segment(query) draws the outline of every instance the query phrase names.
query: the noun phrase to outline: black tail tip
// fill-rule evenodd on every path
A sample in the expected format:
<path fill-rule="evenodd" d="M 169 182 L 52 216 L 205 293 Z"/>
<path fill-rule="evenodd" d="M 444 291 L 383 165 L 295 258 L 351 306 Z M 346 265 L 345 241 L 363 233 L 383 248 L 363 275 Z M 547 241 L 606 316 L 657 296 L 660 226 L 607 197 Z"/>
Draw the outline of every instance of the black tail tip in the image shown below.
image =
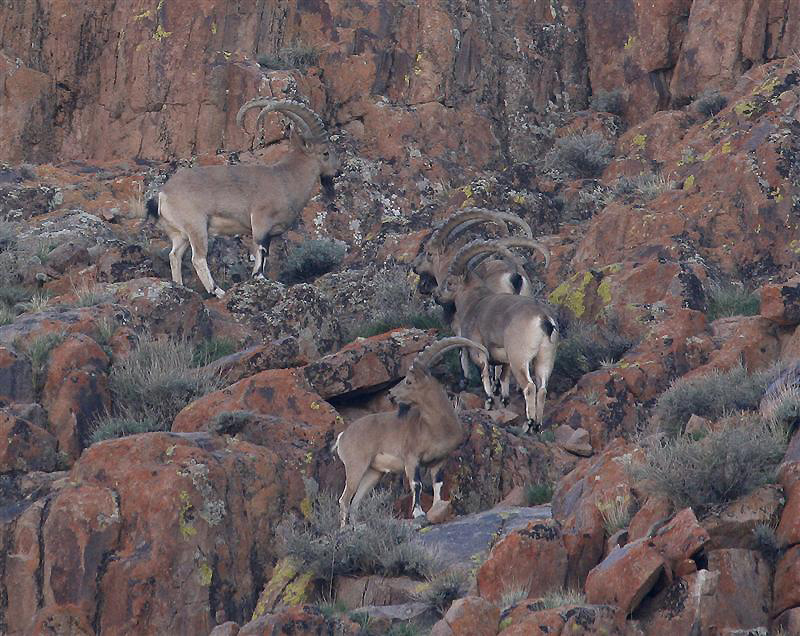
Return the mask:
<path fill-rule="evenodd" d="M 511 283 L 515 294 L 519 295 L 522 289 L 524 281 L 523 277 L 518 273 L 514 273 L 511 277 Z"/>
<path fill-rule="evenodd" d="M 157 221 L 159 217 L 158 204 L 155 198 L 149 198 L 146 204 L 146 217 Z"/>

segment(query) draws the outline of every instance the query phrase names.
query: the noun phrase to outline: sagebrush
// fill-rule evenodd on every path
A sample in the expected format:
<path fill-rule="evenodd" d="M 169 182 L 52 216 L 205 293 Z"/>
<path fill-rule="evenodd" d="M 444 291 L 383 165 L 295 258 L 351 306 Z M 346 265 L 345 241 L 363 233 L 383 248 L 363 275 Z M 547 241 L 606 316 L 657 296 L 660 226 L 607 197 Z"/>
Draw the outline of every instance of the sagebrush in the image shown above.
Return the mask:
<path fill-rule="evenodd" d="M 707 302 L 708 307 L 707 314 L 709 322 L 724 317 L 758 315 L 760 308 L 760 300 L 756 294 L 747 290 L 742 284 L 730 283 L 723 284 L 713 283 L 708 286 Z"/>
<path fill-rule="evenodd" d="M 333 270 L 342 263 L 346 250 L 346 246 L 340 242 L 324 239 L 314 239 L 304 241 L 290 250 L 278 278 L 286 284 L 295 284 L 309 281 Z"/>
<path fill-rule="evenodd" d="M 600 133 L 579 133 L 558 139 L 545 158 L 545 164 L 550 169 L 570 177 L 583 178 L 594 178 L 600 176 L 613 157 L 613 147 Z"/>

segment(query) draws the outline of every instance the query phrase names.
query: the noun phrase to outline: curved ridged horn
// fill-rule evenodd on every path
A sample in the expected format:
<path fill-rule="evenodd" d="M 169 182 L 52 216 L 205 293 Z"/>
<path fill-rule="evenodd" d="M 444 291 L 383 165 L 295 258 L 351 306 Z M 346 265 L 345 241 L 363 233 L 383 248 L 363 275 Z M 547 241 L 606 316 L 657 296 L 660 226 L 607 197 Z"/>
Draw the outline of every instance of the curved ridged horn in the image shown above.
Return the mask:
<path fill-rule="evenodd" d="M 299 126 L 299 131 L 305 140 L 309 142 L 317 142 L 324 141 L 327 136 L 324 124 L 317 114 L 303 104 L 292 100 L 276 100 L 272 98 L 255 98 L 244 104 L 237 113 L 237 124 L 246 130 L 244 126 L 244 117 L 247 111 L 253 108 L 261 107 L 256 124 L 256 130 L 267 113 L 276 111 L 283 113 Z"/>
<path fill-rule="evenodd" d="M 550 254 L 546 247 L 534 240 L 525 238 L 510 237 L 489 241 L 477 240 L 465 246 L 457 253 L 448 270 L 448 275 L 463 273 L 468 263 L 477 256 L 484 253 L 501 252 L 512 247 L 524 247 L 537 250 L 542 254 L 545 260 L 545 266 L 549 266 Z"/>
<path fill-rule="evenodd" d="M 451 349 L 462 347 L 472 347 L 482 351 L 488 358 L 489 354 L 485 347 L 473 341 L 463 337 L 449 337 L 435 342 L 418 354 L 412 362 L 411 367 L 418 365 L 423 365 L 429 367 Z"/>
<path fill-rule="evenodd" d="M 467 208 L 453 215 L 439 228 L 432 235 L 428 245 L 438 246 L 451 235 L 456 229 L 465 224 L 469 227 L 480 222 L 495 223 L 502 228 L 504 233 L 508 234 L 506 224 L 517 225 L 528 238 L 532 237 L 531 227 L 522 219 L 516 215 L 504 212 L 493 211 L 480 208 Z"/>

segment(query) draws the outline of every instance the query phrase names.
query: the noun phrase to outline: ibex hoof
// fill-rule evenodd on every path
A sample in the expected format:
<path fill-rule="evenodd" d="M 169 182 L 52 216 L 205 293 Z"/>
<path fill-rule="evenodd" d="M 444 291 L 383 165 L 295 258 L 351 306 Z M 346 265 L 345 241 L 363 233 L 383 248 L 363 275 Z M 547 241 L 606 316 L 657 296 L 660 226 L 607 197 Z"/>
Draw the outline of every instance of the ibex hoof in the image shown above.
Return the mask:
<path fill-rule="evenodd" d="M 487 398 L 485 402 L 485 410 L 492 410 L 493 408 L 493 401 L 491 398 Z"/>
<path fill-rule="evenodd" d="M 216 287 L 213 292 L 214 295 L 218 298 L 223 298 L 225 294 L 225 291 L 218 287 Z"/>
<path fill-rule="evenodd" d="M 263 273 L 259 272 L 257 274 L 253 275 L 253 278 L 259 280 L 266 280 L 266 278 Z"/>
<path fill-rule="evenodd" d="M 508 397 L 502 397 L 501 402 L 504 408 L 508 406 L 510 402 L 510 398 Z"/>

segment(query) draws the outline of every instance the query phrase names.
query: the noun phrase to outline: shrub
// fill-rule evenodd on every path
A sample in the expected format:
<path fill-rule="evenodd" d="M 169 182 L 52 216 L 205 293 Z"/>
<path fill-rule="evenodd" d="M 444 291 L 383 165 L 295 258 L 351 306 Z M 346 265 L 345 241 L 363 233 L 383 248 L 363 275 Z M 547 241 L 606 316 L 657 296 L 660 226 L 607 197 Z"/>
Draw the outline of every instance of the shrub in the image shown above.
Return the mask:
<path fill-rule="evenodd" d="M 787 438 L 785 430 L 754 415 L 740 415 L 729 420 L 721 430 L 711 431 L 699 441 L 683 434 L 671 439 L 652 439 L 644 444 L 645 458 L 642 463 L 631 468 L 634 477 L 646 492 L 666 497 L 678 508 L 690 506 L 699 514 L 713 507 L 730 502 L 773 480 L 776 470 L 784 455 L 787 445 Z"/>
<path fill-rule="evenodd" d="M 66 337 L 64 333 L 50 333 L 35 338 L 28 342 L 24 347 L 24 352 L 31 366 L 32 374 L 32 382 L 35 393 L 39 393 L 43 387 L 47 364 L 51 351 L 64 341 Z"/>
<path fill-rule="evenodd" d="M 553 170 L 573 177 L 584 178 L 593 178 L 598 177 L 609 163 L 613 155 L 613 148 L 600 133 L 580 133 L 558 139 L 545 159 L 546 165 Z"/>
<path fill-rule="evenodd" d="M 600 112 L 605 112 L 617 115 L 621 115 L 624 104 L 623 94 L 621 90 L 617 89 L 610 91 L 601 90 L 590 97 L 590 106 L 592 110 Z"/>
<path fill-rule="evenodd" d="M 766 388 L 777 375 L 777 368 L 750 374 L 740 365 L 726 372 L 714 371 L 706 375 L 677 380 L 659 396 L 654 409 L 654 415 L 658 420 L 661 430 L 673 436 L 683 432 L 686 424 L 692 414 L 713 419 L 723 416 L 725 413 L 740 410 L 752 410 L 757 408 Z"/>
<path fill-rule="evenodd" d="M 781 553 L 780 543 L 776 535 L 777 525 L 765 523 L 758 523 L 753 530 L 753 542 L 755 547 L 773 566 Z"/>
<path fill-rule="evenodd" d="M 613 196 L 624 199 L 633 198 L 648 201 L 655 198 L 661 194 L 668 191 L 675 190 L 678 186 L 677 182 L 655 173 L 643 173 L 633 177 L 623 176 L 616 180 L 613 186 Z"/>
<path fill-rule="evenodd" d="M 235 353 L 239 350 L 237 343 L 233 339 L 225 337 L 219 337 L 202 341 L 195 346 L 192 358 L 192 362 L 194 366 L 199 367 L 207 365 L 219 359 Z"/>
<path fill-rule="evenodd" d="M 708 295 L 708 308 L 707 315 L 709 322 L 724 317 L 758 315 L 760 308 L 760 302 L 757 295 L 748 291 L 740 284 L 730 283 L 726 284 L 710 284 Z"/>
<path fill-rule="evenodd" d="M 611 499 L 596 502 L 595 504 L 602 516 L 606 533 L 609 538 L 619 530 L 626 528 L 629 524 L 632 517 L 632 502 L 629 495 L 618 495 Z"/>
<path fill-rule="evenodd" d="M 317 240 L 307 240 L 293 248 L 288 255 L 285 263 L 279 275 L 279 279 L 286 284 L 292 284 L 306 282 L 331 271 L 342 263 L 346 250 L 345 244 L 339 242 L 323 239 Z"/>
<path fill-rule="evenodd" d="M 718 90 L 713 89 L 702 92 L 693 103 L 693 108 L 699 113 L 707 117 L 711 117 L 717 114 L 726 107 L 728 101 L 726 97 L 720 94 Z"/>
<path fill-rule="evenodd" d="M 297 69 L 304 70 L 317 64 L 319 59 L 319 50 L 312 46 L 296 41 L 290 45 L 281 48 L 277 54 L 262 54 L 257 59 L 258 63 L 263 67 L 272 70 L 286 70 Z"/>
<path fill-rule="evenodd" d="M 543 504 L 551 502 L 554 491 L 553 484 L 548 482 L 538 482 L 538 483 L 526 486 L 525 492 L 526 500 L 529 506 L 543 505 Z"/>
<path fill-rule="evenodd" d="M 444 615 L 452 602 L 464 596 L 469 588 L 469 574 L 461 568 L 454 568 L 433 576 L 420 592 L 415 593 L 416 600 L 426 603 L 435 609 L 440 615 Z"/>
<path fill-rule="evenodd" d="M 586 604 L 586 599 L 584 594 L 580 590 L 572 589 L 565 589 L 561 588 L 547 593 L 535 601 L 534 607 L 530 608 L 534 611 L 539 611 L 547 609 L 552 609 L 569 605 L 582 605 Z"/>
<path fill-rule="evenodd" d="M 97 427 L 126 434 L 127 428 L 136 428 L 131 422 L 138 422 L 140 427 L 146 427 L 150 430 L 168 430 L 177 413 L 191 401 L 217 389 L 221 384 L 220 376 L 210 370 L 193 366 L 194 348 L 187 341 L 162 338 L 142 337 L 136 349 L 112 366 L 109 376 L 109 385 L 115 409 L 114 413 L 106 415 L 98 421 Z M 118 420 L 117 424 L 106 420 Z"/>
<path fill-rule="evenodd" d="M 585 374 L 598 369 L 605 364 L 618 361 L 632 345 L 631 341 L 622 336 L 617 329 L 596 325 L 585 321 L 566 318 L 558 321 L 562 337 L 559 344 L 550 385 L 555 392 L 562 392 L 568 389 Z"/>
<path fill-rule="evenodd" d="M 437 569 L 437 559 L 421 542 L 413 526 L 392 516 L 392 502 L 385 493 L 375 492 L 362 500 L 361 505 L 352 515 L 352 522 L 344 528 L 340 528 L 338 503 L 331 493 L 322 493 L 315 496 L 309 513 L 303 520 L 289 519 L 280 524 L 278 531 L 284 553 L 294 559 L 301 568 L 311 572 L 318 578 L 329 583 L 336 575 L 360 573 L 393 576 L 405 575 L 421 578 L 431 576 Z"/>
<path fill-rule="evenodd" d="M 783 427 L 792 434 L 795 431 L 800 423 L 800 388 L 796 385 L 788 385 L 781 387 L 773 393 L 768 390 L 767 395 L 761 404 L 761 414 L 770 420 Z"/>

